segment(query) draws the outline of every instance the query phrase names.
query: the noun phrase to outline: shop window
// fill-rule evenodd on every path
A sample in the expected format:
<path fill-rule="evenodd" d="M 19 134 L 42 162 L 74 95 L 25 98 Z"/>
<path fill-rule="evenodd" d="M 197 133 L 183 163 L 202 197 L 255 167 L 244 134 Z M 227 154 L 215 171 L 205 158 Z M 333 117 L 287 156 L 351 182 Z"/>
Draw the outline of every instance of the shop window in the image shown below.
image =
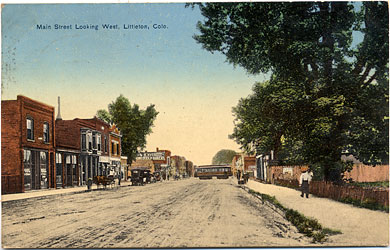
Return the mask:
<path fill-rule="evenodd" d="M 56 153 L 56 185 L 57 187 L 61 187 L 62 185 L 62 155 L 60 153 Z"/>
<path fill-rule="evenodd" d="M 31 117 L 27 118 L 27 139 L 30 140 L 34 140 L 34 121 Z"/>
<path fill-rule="evenodd" d="M 48 143 L 49 141 L 49 125 L 46 121 L 43 125 L 43 135 L 44 139 L 43 137 L 45 143 Z"/>
<path fill-rule="evenodd" d="M 48 177 L 47 175 L 48 171 L 47 156 L 47 152 L 40 152 L 40 188 L 48 188 Z"/>
<path fill-rule="evenodd" d="M 24 150 L 24 186 L 26 190 L 28 190 L 32 188 L 31 185 L 32 180 L 31 175 L 32 167 L 33 169 L 32 152 L 29 150 Z"/>

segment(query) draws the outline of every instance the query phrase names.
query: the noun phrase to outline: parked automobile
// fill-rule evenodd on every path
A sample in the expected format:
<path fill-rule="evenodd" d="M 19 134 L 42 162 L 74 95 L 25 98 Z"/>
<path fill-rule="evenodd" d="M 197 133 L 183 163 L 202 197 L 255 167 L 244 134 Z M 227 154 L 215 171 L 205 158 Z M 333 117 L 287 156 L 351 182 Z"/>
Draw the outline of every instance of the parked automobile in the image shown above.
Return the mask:
<path fill-rule="evenodd" d="M 131 178 L 132 186 L 138 185 L 136 186 L 143 185 L 144 185 L 144 170 L 140 169 L 132 169 L 131 172 Z"/>

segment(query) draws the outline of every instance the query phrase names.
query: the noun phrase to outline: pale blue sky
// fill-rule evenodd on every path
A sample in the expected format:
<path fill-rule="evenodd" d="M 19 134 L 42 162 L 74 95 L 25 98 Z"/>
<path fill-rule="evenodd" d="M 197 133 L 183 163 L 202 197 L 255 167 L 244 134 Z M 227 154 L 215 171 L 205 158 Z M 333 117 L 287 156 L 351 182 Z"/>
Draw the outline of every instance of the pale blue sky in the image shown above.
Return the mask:
<path fill-rule="evenodd" d="M 153 132 L 148 138 L 147 151 L 153 151 L 157 148 L 171 150 L 173 154 L 183 156 L 197 164 L 209 164 L 214 154 L 221 149 L 239 150 L 238 145 L 227 137 L 233 130 L 233 117 L 231 111 L 241 97 L 247 97 L 255 81 L 265 81 L 265 75 L 248 76 L 242 68 L 236 68 L 225 62 L 225 57 L 219 53 L 212 54 L 202 49 L 200 44 L 196 43 L 192 36 L 197 33 L 196 23 L 203 18 L 198 9 L 184 8 L 185 3 L 154 4 L 34 4 L 24 5 L 6 4 L 2 10 L 2 99 L 16 99 L 17 94 L 21 94 L 57 107 L 57 96 L 61 96 L 61 114 L 64 119 L 85 118 L 93 117 L 98 109 L 104 109 L 121 94 L 127 97 L 131 103 L 137 103 L 143 108 L 152 103 L 160 113 L 157 118 Z M 145 24 L 150 26 L 150 30 L 123 30 L 123 24 Z M 75 25 L 98 25 L 100 30 L 76 30 Z M 120 30 L 103 30 L 101 24 L 119 24 Z M 73 30 L 54 30 L 54 24 L 72 25 Z M 153 30 L 152 24 L 165 24 L 169 29 Z M 37 30 L 39 24 L 52 26 L 52 30 Z M 354 41 L 361 41 L 361 35 L 355 32 Z M 356 1 L 355 8 L 362 4 Z"/>
<path fill-rule="evenodd" d="M 254 82 L 264 80 L 263 76 L 248 76 L 243 69 L 234 67 L 225 62 L 225 57 L 217 53 L 212 54 L 202 49 L 192 37 L 197 32 L 196 23 L 203 18 L 198 9 L 184 8 L 184 3 L 155 4 L 66 4 L 5 5 L 2 11 L 2 99 L 15 99 L 19 93 L 57 107 L 57 96 L 61 96 L 62 103 L 61 114 L 64 119 L 93 117 L 98 109 L 104 108 L 120 94 L 144 108 L 153 102 L 159 112 L 152 135 L 148 137 L 148 150 L 153 151 L 156 147 L 171 150 L 173 154 L 181 155 L 197 164 L 209 164 L 213 155 L 220 149 L 227 148 L 238 150 L 238 145 L 227 138 L 233 129 L 233 117 L 230 109 L 236 105 L 239 99 L 248 95 Z M 123 24 L 150 24 L 150 30 L 123 30 Z M 99 30 L 75 30 L 75 25 L 94 24 L 99 25 Z M 119 24 L 121 30 L 103 30 L 101 24 Z M 54 24 L 72 25 L 73 30 L 54 30 Z M 157 30 L 152 29 L 152 24 L 165 24 L 169 29 Z M 47 24 L 52 26 L 52 30 L 37 30 L 39 24 Z"/>

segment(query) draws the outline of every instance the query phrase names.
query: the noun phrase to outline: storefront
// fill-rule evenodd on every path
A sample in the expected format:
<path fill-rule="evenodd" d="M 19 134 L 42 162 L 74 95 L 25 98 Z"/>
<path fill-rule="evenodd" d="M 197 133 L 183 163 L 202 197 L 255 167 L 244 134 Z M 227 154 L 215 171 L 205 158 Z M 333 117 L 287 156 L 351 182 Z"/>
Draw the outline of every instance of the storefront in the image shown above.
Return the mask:
<path fill-rule="evenodd" d="M 24 149 L 24 158 L 23 162 L 24 168 L 24 187 L 26 191 L 29 190 L 48 188 L 48 171 L 49 173 L 48 164 L 48 152 L 39 150 L 29 149 Z"/>
<path fill-rule="evenodd" d="M 99 160 L 98 175 L 108 176 L 109 174 L 109 157 L 107 156 L 99 156 Z"/>

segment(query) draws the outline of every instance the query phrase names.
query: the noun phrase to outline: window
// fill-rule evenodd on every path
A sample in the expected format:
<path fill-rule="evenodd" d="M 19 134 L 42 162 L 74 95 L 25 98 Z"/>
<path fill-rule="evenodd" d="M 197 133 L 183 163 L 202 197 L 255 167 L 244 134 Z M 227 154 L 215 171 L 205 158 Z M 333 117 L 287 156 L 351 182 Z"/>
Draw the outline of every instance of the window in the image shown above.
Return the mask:
<path fill-rule="evenodd" d="M 97 148 L 99 152 L 101 149 L 101 136 L 99 133 L 97 136 L 97 145 L 98 143 Z"/>
<path fill-rule="evenodd" d="M 90 133 L 88 133 L 88 150 L 92 150 L 92 134 Z"/>
<path fill-rule="evenodd" d="M 119 144 L 116 145 L 117 149 L 117 155 L 120 155 L 120 149 Z"/>
<path fill-rule="evenodd" d="M 56 163 L 62 163 L 62 158 L 60 153 L 56 153 Z"/>
<path fill-rule="evenodd" d="M 33 162 L 33 158 L 34 154 L 29 150 L 24 150 L 24 185 L 25 189 L 31 189 L 32 187 L 32 180 L 31 173 L 34 166 Z"/>
<path fill-rule="evenodd" d="M 82 133 L 82 150 L 86 150 L 86 134 L 84 133 Z"/>
<path fill-rule="evenodd" d="M 104 145 L 105 149 L 106 154 L 108 151 L 108 145 L 107 140 L 107 136 L 104 136 L 104 143 L 105 147 Z"/>
<path fill-rule="evenodd" d="M 115 146 L 114 142 L 112 142 L 111 149 L 111 153 L 114 154 L 115 154 Z"/>
<path fill-rule="evenodd" d="M 65 161 L 66 159 L 66 164 L 71 164 L 71 156 L 70 155 L 66 155 Z"/>
<path fill-rule="evenodd" d="M 32 140 L 34 140 L 34 120 L 31 118 L 27 118 L 27 139 Z"/>
<path fill-rule="evenodd" d="M 94 133 L 92 137 L 93 145 L 93 149 L 96 149 L 97 147 L 96 138 L 96 134 Z"/>
<path fill-rule="evenodd" d="M 48 188 L 48 169 L 47 152 L 42 152 L 41 150 L 40 155 L 40 174 L 41 172 L 40 179 L 40 187 L 43 188 Z"/>
<path fill-rule="evenodd" d="M 44 139 L 43 137 L 45 143 L 48 143 L 49 141 L 49 125 L 46 121 L 43 125 L 43 135 Z"/>

